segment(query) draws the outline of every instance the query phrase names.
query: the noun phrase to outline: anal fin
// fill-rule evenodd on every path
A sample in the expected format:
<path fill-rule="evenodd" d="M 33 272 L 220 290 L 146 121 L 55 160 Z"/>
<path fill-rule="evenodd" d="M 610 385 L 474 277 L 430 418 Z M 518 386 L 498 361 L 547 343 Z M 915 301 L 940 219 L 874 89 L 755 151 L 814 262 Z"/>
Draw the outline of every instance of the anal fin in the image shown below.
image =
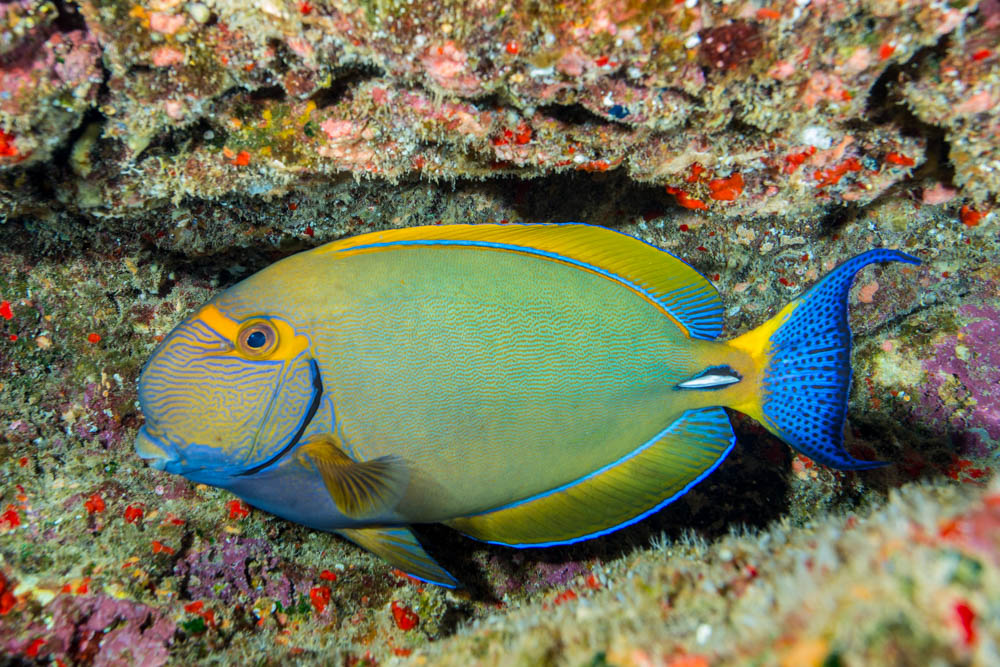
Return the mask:
<path fill-rule="evenodd" d="M 588 475 L 556 489 L 481 514 L 454 519 L 445 523 L 467 535 L 483 541 L 517 547 L 537 547 L 567 544 L 609 533 L 638 521 L 677 499 L 717 468 L 731 450 L 735 440 L 728 417 L 722 407 L 687 411 L 672 424 L 626 456 Z"/>
<path fill-rule="evenodd" d="M 405 527 L 357 528 L 355 529 L 340 529 L 335 532 L 365 549 L 377 555 L 393 566 L 423 581 L 449 588 L 460 587 L 460 583 L 427 554 L 411 530 Z"/>
<path fill-rule="evenodd" d="M 327 435 L 314 438 L 300 447 L 298 454 L 300 462 L 307 467 L 314 466 L 321 475 L 326 487 L 338 509 L 346 516 L 356 519 L 372 517 L 394 508 L 405 492 L 408 480 L 408 472 L 402 459 L 394 456 L 385 456 L 369 461 L 358 462 L 350 458 L 343 450 L 335 436 Z"/>

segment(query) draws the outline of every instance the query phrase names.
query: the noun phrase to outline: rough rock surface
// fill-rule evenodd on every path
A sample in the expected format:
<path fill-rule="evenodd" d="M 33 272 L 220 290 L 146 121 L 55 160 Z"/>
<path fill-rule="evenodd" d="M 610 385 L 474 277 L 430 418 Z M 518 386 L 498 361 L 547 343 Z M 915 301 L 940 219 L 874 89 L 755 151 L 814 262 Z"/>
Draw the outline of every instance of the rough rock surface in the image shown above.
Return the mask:
<path fill-rule="evenodd" d="M 0 89 L 0 165 L 8 213 L 77 222 L 111 217 L 149 228 L 147 212 L 201 217 L 202 203 L 223 198 L 267 195 L 275 199 L 322 179 L 362 178 L 374 190 L 383 182 L 513 176 L 527 180 L 555 173 L 621 171 L 634 181 L 666 187 L 679 205 L 727 216 L 775 214 L 794 218 L 840 202 L 868 203 L 906 179 L 914 169 L 950 179 L 979 207 L 995 200 L 998 191 L 996 147 L 1000 18 L 995 0 L 978 3 L 879 2 L 688 3 L 603 1 L 556 3 L 441 2 L 189 2 L 157 0 L 147 5 L 112 0 L 61 4 L 25 0 L 4 5 Z"/>
<path fill-rule="evenodd" d="M 1000 78 L 1000 2 L 978 2 L 388 2 L 19 2 L 0 5 L 0 450 L 0 656 L 73 664 L 151 664 L 417 661 L 468 664 L 469 656 L 488 664 L 697 665 L 752 661 L 788 665 L 1000 662 L 997 451 L 1000 444 L 1000 270 L 996 265 Z M 725 338 L 757 326 L 839 261 L 874 246 L 901 248 L 922 258 L 922 266 L 873 267 L 860 274 L 850 305 L 856 343 L 847 441 L 852 453 L 895 463 L 864 473 L 835 473 L 794 454 L 748 419 L 735 417 L 740 444 L 722 467 L 683 499 L 635 527 L 570 548 L 518 551 L 472 543 L 441 527 L 420 528 L 424 543 L 470 590 L 456 594 L 416 584 L 351 545 L 246 507 L 225 493 L 148 469 L 131 450 L 140 423 L 135 384 L 142 362 L 173 325 L 219 289 L 294 251 L 350 234 L 403 225 L 506 221 L 590 221 L 634 234 L 690 262 L 719 287 L 727 307 Z"/>

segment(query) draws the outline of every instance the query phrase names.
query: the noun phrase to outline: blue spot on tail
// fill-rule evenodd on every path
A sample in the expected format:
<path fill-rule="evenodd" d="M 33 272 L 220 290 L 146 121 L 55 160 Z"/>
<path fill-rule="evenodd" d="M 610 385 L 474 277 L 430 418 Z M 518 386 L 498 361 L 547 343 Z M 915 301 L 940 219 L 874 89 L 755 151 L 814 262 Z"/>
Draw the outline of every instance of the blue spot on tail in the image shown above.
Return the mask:
<path fill-rule="evenodd" d="M 866 469 L 882 466 L 883 462 L 857 460 L 843 449 L 843 435 L 847 399 L 851 381 L 850 359 L 851 337 L 847 314 L 847 297 L 856 272 L 871 263 L 895 261 L 919 264 L 919 259 L 898 251 L 877 249 L 862 254 L 838 266 L 797 300 L 797 307 L 770 339 L 771 362 L 765 371 L 763 381 L 764 399 L 763 412 L 781 438 L 798 451 L 818 462 L 839 469 Z"/>

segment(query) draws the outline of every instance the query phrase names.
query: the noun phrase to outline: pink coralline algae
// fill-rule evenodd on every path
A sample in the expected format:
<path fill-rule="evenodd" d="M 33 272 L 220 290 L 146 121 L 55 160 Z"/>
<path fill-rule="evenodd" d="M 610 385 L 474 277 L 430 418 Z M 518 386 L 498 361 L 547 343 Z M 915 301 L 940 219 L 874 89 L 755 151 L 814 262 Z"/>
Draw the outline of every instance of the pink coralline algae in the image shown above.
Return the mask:
<path fill-rule="evenodd" d="M 477 92 L 481 82 L 470 72 L 467 54 L 452 41 L 448 41 L 442 45 L 430 47 L 425 53 L 421 61 L 428 76 L 444 89 L 463 94 L 471 94 Z"/>
<path fill-rule="evenodd" d="M 952 147 L 949 157 L 955 171 L 953 182 L 978 205 L 995 198 L 995 193 L 1000 184 L 1000 173 L 995 167 L 1000 154 L 1000 146 L 995 139 L 1000 128 L 997 104 L 1000 100 L 1000 79 L 996 75 L 997 69 L 996 46 L 1000 37 L 1000 1 L 984 0 L 977 5 L 977 12 L 962 27 L 962 39 L 948 42 L 942 56 L 924 64 L 911 74 L 904 74 L 902 79 L 905 101 L 921 120 L 937 124 L 946 130 L 946 137 Z M 947 30 L 960 19 L 951 11 L 946 13 L 940 30 Z M 924 72 L 938 77 L 939 86 L 921 78 Z"/>
<path fill-rule="evenodd" d="M 154 12 L 149 14 L 149 19 L 150 29 L 156 32 L 168 35 L 172 35 L 179 31 L 184 25 L 186 21 L 185 17 L 181 15 L 161 13 L 162 12 Z"/>
<path fill-rule="evenodd" d="M 14 163 L 43 159 L 71 132 L 82 113 L 93 101 L 101 80 L 100 65 L 100 49 L 93 35 L 84 31 L 57 32 L 52 24 L 42 24 L 27 35 L 13 48 L 4 54 L 4 61 L 0 71 L 0 119 L 5 120 L 4 131 L 18 138 L 16 159 Z"/>
<path fill-rule="evenodd" d="M 939 533 L 942 538 L 975 553 L 982 554 L 1000 565 L 1000 494 L 991 494 L 983 497 L 981 503 L 963 514 L 945 521 L 939 526 Z"/>
<path fill-rule="evenodd" d="M 373 132 L 365 127 L 365 124 L 347 120 L 339 120 L 330 118 L 319 125 L 329 138 L 329 143 L 318 151 L 325 157 L 333 158 L 352 168 L 370 169 L 373 165 L 373 160 L 376 156 L 376 152 L 367 141 L 373 137 Z"/>
<path fill-rule="evenodd" d="M 97 666 L 141 664 L 147 667 L 158 667 L 167 661 L 171 642 L 176 630 L 175 622 L 148 606 L 138 603 L 115 599 L 105 595 L 83 596 L 59 595 L 46 608 L 51 617 L 51 622 L 29 628 L 18 636 L 9 637 L 0 629 L 0 646 L 7 655 L 27 654 L 31 649 L 40 658 L 45 657 L 71 664 L 87 663 Z"/>
<path fill-rule="evenodd" d="M 175 575 L 188 580 L 187 588 L 192 598 L 210 600 L 218 599 L 226 603 L 251 600 L 266 596 L 288 607 L 300 593 L 305 594 L 312 584 L 300 578 L 294 581 L 283 569 L 281 559 L 274 555 L 271 545 L 267 541 L 240 537 L 233 537 L 208 549 L 189 553 L 175 565 Z"/>
<path fill-rule="evenodd" d="M 166 46 L 155 48 L 151 53 L 151 61 L 154 66 L 159 67 L 169 67 L 173 65 L 182 64 L 185 59 L 184 53 L 176 48 Z"/>
<path fill-rule="evenodd" d="M 95 438 L 103 446 L 107 448 L 116 447 L 126 442 L 125 429 L 117 412 L 115 403 L 117 397 L 112 392 L 100 383 L 89 383 L 83 394 L 82 406 L 75 406 L 82 413 L 74 419 L 72 425 L 73 432 L 80 438 L 85 440 Z M 74 406 L 66 406 L 65 411 L 69 412 L 74 410 Z"/>
<path fill-rule="evenodd" d="M 995 342 L 1000 339 L 1000 310 L 986 306 L 966 305 L 959 308 L 960 315 L 975 320 L 958 331 L 957 335 L 944 337 L 935 345 L 934 355 L 922 363 L 929 376 L 923 403 L 928 411 L 944 418 L 949 425 L 947 430 L 964 435 L 964 441 L 956 443 L 959 453 L 974 456 L 984 456 L 995 449 L 1000 441 L 1000 351 Z"/>
<path fill-rule="evenodd" d="M 488 567 L 495 572 L 494 592 L 498 597 L 521 591 L 541 591 L 563 587 L 578 576 L 589 571 L 585 563 L 578 561 L 554 562 L 550 563 L 542 561 L 525 563 L 519 556 L 512 559 L 518 566 L 517 572 L 509 571 L 509 564 L 503 559 L 492 555 L 487 561 Z"/>
<path fill-rule="evenodd" d="M 534 563 L 524 574 L 529 581 L 519 580 L 511 586 L 502 586 L 500 592 L 501 594 L 522 588 L 527 591 L 537 591 L 563 587 L 581 574 L 588 571 L 588 566 L 581 562 L 575 561 L 549 563 L 545 562 Z"/>
<path fill-rule="evenodd" d="M 50 21 L 17 52 L 24 66 L 8 68 L 0 125 L 10 155 L 0 155 L 0 170 L 48 158 L 91 111 L 105 118 L 98 137 L 84 137 L 76 147 L 93 209 L 115 214 L 176 196 L 212 199 L 222 192 L 259 194 L 338 173 L 381 176 L 393 181 L 420 175 L 436 178 L 538 177 L 560 173 L 617 171 L 637 182 L 676 189 L 694 161 L 726 175 L 739 172 L 744 184 L 713 197 L 701 186 L 676 197 L 680 206 L 727 216 L 806 212 L 832 201 L 869 202 L 910 175 L 905 169 L 865 169 L 821 186 L 810 175 L 838 164 L 815 155 L 810 170 L 786 171 L 784 157 L 814 147 L 822 150 L 853 134 L 851 156 L 867 166 L 894 152 L 924 164 L 927 141 L 890 123 L 864 121 L 881 94 L 874 86 L 889 69 L 915 59 L 907 71 L 921 70 L 914 111 L 934 124 L 946 124 L 933 110 L 980 109 L 998 94 L 976 84 L 996 61 L 994 31 L 969 2 L 960 8 L 909 1 L 887 9 L 869 4 L 813 3 L 795 9 L 739 3 L 541 3 L 513 3 L 499 12 L 497 3 L 408 3 L 373 6 L 353 3 L 249 3 L 211 4 L 163 2 L 110 9 L 99 3 L 81 3 L 73 21 Z M 975 72 L 960 71 L 964 99 L 942 100 L 931 48 L 943 33 L 961 31 L 977 38 L 966 54 L 951 38 L 948 59 L 974 64 Z M 981 139 L 994 136 L 995 114 L 989 109 L 952 126 L 952 162 L 972 120 Z M 958 165 L 960 196 L 971 192 L 980 206 L 999 188 L 966 177 L 979 152 Z M 248 164 L 218 160 L 221 136 L 235 154 L 251 156 Z M 522 125 L 530 130 L 529 142 L 492 142 Z M 199 141 L 175 142 L 171 134 L 198 125 Z M 86 151 L 111 163 L 89 174 Z M 432 100 L 421 108 L 407 105 L 410 96 Z M 24 211 L 35 211 L 30 192 L 24 194 Z M 989 141 L 976 140 L 977 151 L 992 152 Z M 847 24 L 865 26 L 865 31 L 830 29 Z M 177 146 L 164 156 L 146 147 Z M 73 117 L 56 110 L 69 100 Z M 312 119 L 299 107 L 313 102 Z M 81 29 L 58 32 L 68 23 Z"/>

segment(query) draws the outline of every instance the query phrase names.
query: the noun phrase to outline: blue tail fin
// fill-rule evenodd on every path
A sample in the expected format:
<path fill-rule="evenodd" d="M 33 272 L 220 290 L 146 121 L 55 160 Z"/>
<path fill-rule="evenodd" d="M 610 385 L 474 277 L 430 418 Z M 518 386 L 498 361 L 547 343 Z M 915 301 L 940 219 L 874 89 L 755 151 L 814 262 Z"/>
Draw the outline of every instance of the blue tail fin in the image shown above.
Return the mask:
<path fill-rule="evenodd" d="M 843 447 L 843 433 L 852 372 L 850 363 L 851 337 L 847 314 L 847 298 L 855 274 L 868 264 L 894 261 L 919 264 L 919 259 L 898 251 L 875 249 L 857 256 L 838 266 L 805 293 L 786 306 L 778 315 L 759 329 L 747 334 L 748 339 L 756 335 L 764 350 L 760 400 L 764 426 L 801 453 L 822 464 L 839 469 L 864 469 L 882 466 L 884 462 L 855 460 Z"/>

